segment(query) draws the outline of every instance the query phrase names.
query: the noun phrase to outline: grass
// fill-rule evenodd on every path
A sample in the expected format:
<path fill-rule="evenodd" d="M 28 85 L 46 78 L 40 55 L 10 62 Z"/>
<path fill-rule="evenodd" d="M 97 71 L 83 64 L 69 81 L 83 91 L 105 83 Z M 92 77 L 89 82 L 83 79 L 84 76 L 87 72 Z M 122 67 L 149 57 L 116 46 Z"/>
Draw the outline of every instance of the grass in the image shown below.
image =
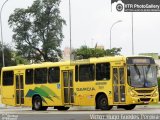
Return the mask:
<path fill-rule="evenodd" d="M 160 77 L 156 78 L 158 79 L 158 86 L 160 90 Z"/>

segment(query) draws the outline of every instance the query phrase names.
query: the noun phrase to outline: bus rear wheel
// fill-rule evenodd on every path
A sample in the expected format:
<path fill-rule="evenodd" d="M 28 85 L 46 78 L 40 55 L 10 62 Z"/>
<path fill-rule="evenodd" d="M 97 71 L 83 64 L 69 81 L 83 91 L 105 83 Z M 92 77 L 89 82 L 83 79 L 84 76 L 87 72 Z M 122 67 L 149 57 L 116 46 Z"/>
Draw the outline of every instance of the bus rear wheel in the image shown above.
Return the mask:
<path fill-rule="evenodd" d="M 45 108 L 42 107 L 42 100 L 40 96 L 35 96 L 33 99 L 32 105 L 32 109 L 37 111 L 45 109 Z M 46 109 L 47 109 L 47 108 L 46 107 Z"/>
<path fill-rule="evenodd" d="M 106 96 L 106 95 L 103 94 L 101 95 L 97 98 L 96 105 L 97 103 L 97 108 L 98 108 L 102 110 L 111 110 L 113 106 L 109 106 L 108 104 L 108 100 Z"/>
<path fill-rule="evenodd" d="M 57 106 L 56 109 L 60 111 L 67 111 L 70 107 L 61 106 Z"/>

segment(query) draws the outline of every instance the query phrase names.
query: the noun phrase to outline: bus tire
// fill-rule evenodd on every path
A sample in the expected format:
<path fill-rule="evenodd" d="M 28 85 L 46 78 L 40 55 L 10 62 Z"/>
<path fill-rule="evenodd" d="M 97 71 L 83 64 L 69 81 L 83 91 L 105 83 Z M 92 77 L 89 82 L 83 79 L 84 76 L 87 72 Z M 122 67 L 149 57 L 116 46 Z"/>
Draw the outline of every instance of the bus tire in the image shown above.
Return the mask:
<path fill-rule="evenodd" d="M 48 109 L 48 106 L 42 106 L 42 110 L 44 110 L 44 111 Z"/>
<path fill-rule="evenodd" d="M 57 106 L 56 109 L 60 111 L 67 111 L 70 107 L 61 106 Z"/>
<path fill-rule="evenodd" d="M 135 108 L 137 106 L 133 104 L 131 105 L 127 105 L 123 107 L 125 110 L 131 110 Z"/>
<path fill-rule="evenodd" d="M 32 109 L 38 111 L 42 110 L 42 100 L 40 96 L 35 96 L 34 98 L 33 96 Z"/>
<path fill-rule="evenodd" d="M 113 106 L 109 106 L 108 104 L 108 100 L 106 96 L 107 95 L 101 94 L 97 99 L 96 103 L 97 107 L 95 108 L 98 108 L 102 110 L 111 110 Z"/>

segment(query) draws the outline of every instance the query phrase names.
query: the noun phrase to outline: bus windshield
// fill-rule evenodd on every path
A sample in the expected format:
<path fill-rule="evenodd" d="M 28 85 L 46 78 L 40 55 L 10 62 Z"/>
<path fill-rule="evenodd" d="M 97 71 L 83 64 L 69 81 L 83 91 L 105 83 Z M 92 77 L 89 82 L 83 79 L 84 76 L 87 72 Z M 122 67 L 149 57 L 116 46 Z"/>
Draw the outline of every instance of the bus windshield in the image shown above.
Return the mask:
<path fill-rule="evenodd" d="M 146 65 L 144 66 L 140 65 L 136 66 L 138 65 L 131 65 L 133 66 L 129 66 L 128 69 L 128 81 L 129 85 L 131 85 L 133 87 L 143 88 L 145 87 L 149 88 L 147 87 L 152 87 L 157 86 L 157 73 L 156 66 Z"/>

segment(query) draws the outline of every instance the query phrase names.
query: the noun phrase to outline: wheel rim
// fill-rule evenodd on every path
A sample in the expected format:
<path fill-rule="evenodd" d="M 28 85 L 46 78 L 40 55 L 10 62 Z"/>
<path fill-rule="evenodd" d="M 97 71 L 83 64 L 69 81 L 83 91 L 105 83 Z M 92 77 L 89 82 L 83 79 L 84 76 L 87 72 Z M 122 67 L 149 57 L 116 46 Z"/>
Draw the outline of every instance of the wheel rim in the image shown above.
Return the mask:
<path fill-rule="evenodd" d="M 41 101 L 37 99 L 35 101 L 35 108 L 38 109 L 39 109 L 41 105 Z"/>
<path fill-rule="evenodd" d="M 107 102 L 105 98 L 103 98 L 102 100 L 101 98 L 100 106 L 103 108 L 105 108 L 107 104 Z"/>

